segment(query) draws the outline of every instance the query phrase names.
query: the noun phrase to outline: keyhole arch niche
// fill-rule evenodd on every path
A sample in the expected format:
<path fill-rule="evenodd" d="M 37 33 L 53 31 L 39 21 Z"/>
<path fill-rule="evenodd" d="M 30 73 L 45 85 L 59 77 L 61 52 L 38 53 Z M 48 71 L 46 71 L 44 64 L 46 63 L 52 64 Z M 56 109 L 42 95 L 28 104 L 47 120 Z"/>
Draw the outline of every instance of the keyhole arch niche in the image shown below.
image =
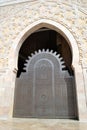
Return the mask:
<path fill-rule="evenodd" d="M 14 57 L 13 64 L 14 68 L 13 72 L 14 71 L 18 70 L 18 58 L 20 49 L 25 40 L 33 33 L 39 29 L 44 27 L 55 31 L 59 33 L 67 42 L 70 48 L 72 56 L 72 61 L 71 65 L 75 76 L 75 94 L 74 92 L 75 98 L 76 107 L 75 110 L 75 118 L 82 119 L 83 117 L 84 112 L 83 111 L 80 105 L 81 105 L 80 100 L 80 96 L 84 95 L 84 89 L 79 83 L 79 79 L 80 81 L 81 77 L 83 82 L 82 73 L 82 69 L 80 64 L 79 66 L 79 53 L 78 49 L 77 44 L 73 36 L 67 28 L 66 28 L 62 25 L 53 21 L 44 19 L 42 20 L 40 20 L 33 23 L 23 30 L 18 36 L 14 42 L 16 46 L 14 46 L 12 47 L 16 50 L 14 50 Z M 15 118 L 15 109 L 16 89 L 17 89 L 15 85 L 14 86 L 14 94 L 12 102 L 13 100 L 13 107 L 12 114 Z M 78 69 L 80 69 L 79 73 L 80 75 L 80 80 L 77 75 L 78 75 Z M 83 95 L 80 91 L 81 87 L 83 90 Z M 85 100 L 83 97 L 83 103 L 85 107 Z M 16 80 L 16 74 L 15 76 L 15 82 Z M 23 116 L 26 117 L 28 116 Z M 21 111 L 20 109 L 19 111 Z"/>

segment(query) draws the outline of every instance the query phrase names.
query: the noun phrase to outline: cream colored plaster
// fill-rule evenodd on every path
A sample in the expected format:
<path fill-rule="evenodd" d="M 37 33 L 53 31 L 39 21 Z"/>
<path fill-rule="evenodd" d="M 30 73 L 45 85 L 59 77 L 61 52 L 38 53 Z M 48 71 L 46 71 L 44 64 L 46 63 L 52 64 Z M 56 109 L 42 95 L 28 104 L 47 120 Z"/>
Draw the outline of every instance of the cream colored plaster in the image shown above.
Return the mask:
<path fill-rule="evenodd" d="M 32 4 L 27 2 L 27 5 L 24 3 L 12 6 L 2 7 L 1 8 L 1 14 L 0 19 L 1 17 L 0 24 L 1 22 L 0 27 L 1 32 L 0 39 L 0 43 L 2 50 L 6 52 L 6 56 L 5 56 L 1 53 L 2 64 L 1 67 L 1 69 L 3 65 L 6 66 L 8 65 L 8 54 L 12 45 L 15 42 L 13 42 L 22 30 L 23 30 L 29 25 L 33 22 L 43 19 L 46 19 L 54 21 L 61 24 L 67 28 L 72 34 L 75 38 L 78 44 L 80 55 L 80 61 L 83 61 L 83 64 L 87 64 L 87 61 L 85 60 L 87 56 L 87 46 L 85 49 L 85 53 L 83 49 L 83 44 L 87 45 L 87 38 L 86 40 L 87 29 L 86 24 L 87 26 L 87 15 L 79 10 L 77 6 L 77 9 L 76 10 L 76 6 L 71 6 L 67 4 L 61 4 L 56 1 L 54 1 L 49 2 L 33 2 Z M 4 61 L 5 59 L 5 63 L 4 65 Z M 3 57 L 5 58 L 2 58 Z"/>
<path fill-rule="evenodd" d="M 14 96 L 15 86 L 15 81 L 17 69 L 18 53 L 21 46 L 24 41 L 28 36 L 41 27 L 47 27 L 52 29 L 58 32 L 64 36 L 71 48 L 73 57 L 72 65 L 75 73 L 76 85 L 77 100 L 78 110 L 78 118 L 81 120 L 87 119 L 87 115 L 86 96 L 86 90 L 85 92 L 86 83 L 86 81 L 84 85 L 84 80 L 85 76 L 83 77 L 84 73 L 83 72 L 83 67 L 87 67 L 87 16 L 86 12 L 82 11 L 80 7 L 76 5 L 64 2 L 63 3 L 58 0 L 53 0 L 55 1 L 49 0 L 51 1 L 41 2 L 37 1 L 32 3 L 26 2 L 28 3 L 24 3 L 1 7 L 0 8 L 1 13 L 0 16 L 0 100 L 1 98 L 0 102 L 0 117 L 7 118 L 8 118 L 12 117 L 13 109 Z"/>

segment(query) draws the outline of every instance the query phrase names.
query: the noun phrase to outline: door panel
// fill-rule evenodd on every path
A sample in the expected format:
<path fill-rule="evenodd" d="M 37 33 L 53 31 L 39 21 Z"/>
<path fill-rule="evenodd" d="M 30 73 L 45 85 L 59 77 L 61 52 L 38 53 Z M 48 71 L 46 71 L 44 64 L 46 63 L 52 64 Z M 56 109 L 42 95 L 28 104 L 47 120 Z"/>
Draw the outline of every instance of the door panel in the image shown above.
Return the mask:
<path fill-rule="evenodd" d="M 76 118 L 75 112 L 76 108 L 75 103 L 75 96 L 74 89 L 75 91 L 74 81 L 74 77 L 69 75 L 67 71 L 62 70 L 62 65 L 61 61 L 59 57 L 55 55 L 50 52 L 47 52 L 43 51 L 45 52 L 40 52 L 33 56 L 28 62 L 26 68 L 27 68 L 25 73 L 22 74 L 20 78 L 17 78 L 16 83 L 15 95 L 14 106 L 14 117 L 28 117 L 47 118 Z"/>

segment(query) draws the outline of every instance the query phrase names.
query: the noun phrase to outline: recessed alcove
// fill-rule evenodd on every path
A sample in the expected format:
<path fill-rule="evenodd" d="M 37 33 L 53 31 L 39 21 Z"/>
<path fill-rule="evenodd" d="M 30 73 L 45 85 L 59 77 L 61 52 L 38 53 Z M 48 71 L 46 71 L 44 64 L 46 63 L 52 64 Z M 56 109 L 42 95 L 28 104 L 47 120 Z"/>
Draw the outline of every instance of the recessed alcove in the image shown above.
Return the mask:
<path fill-rule="evenodd" d="M 49 49 L 50 50 L 48 51 L 53 50 L 53 52 L 56 52 L 62 55 L 60 56 L 63 57 L 64 60 L 66 65 L 66 69 L 67 69 L 70 75 L 73 75 L 73 71 L 71 67 L 72 61 L 72 56 L 70 48 L 67 42 L 62 35 L 61 35 L 55 31 L 48 28 L 42 27 L 44 28 L 41 28 L 30 35 L 24 42 L 21 47 L 19 52 L 18 63 L 18 70 L 17 77 L 19 77 L 21 73 L 22 72 L 26 71 L 23 69 L 24 67 L 25 60 L 29 57 L 27 56 L 31 56 L 31 54 L 40 49 L 40 50 L 45 49 L 45 50 Z"/>
<path fill-rule="evenodd" d="M 72 53 L 69 45 L 63 36 L 59 33 L 51 29 L 44 27 L 42 27 L 31 34 L 23 43 L 19 51 L 18 62 L 18 70 L 16 80 L 15 94 L 14 103 L 13 116 L 16 117 L 24 117 L 28 118 L 32 117 L 37 118 L 49 118 L 76 119 L 77 117 L 76 93 L 75 86 L 74 77 L 74 73 L 72 67 L 71 68 L 72 62 Z M 37 58 L 33 60 L 33 55 Z M 58 64 L 57 62 L 58 59 Z"/>

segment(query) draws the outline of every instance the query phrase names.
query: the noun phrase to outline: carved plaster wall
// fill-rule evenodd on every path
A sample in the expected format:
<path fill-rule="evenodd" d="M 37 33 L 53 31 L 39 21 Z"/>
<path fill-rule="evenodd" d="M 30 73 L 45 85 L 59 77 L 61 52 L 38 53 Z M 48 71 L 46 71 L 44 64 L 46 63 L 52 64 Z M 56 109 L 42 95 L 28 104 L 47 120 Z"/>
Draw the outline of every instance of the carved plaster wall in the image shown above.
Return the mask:
<path fill-rule="evenodd" d="M 63 0 L 46 0 L 48 1 L 42 0 L 37 0 L 33 2 L 27 2 L 18 4 L 2 6 L 0 8 L 0 78 L 0 83 L 2 88 L 0 88 L 0 95 L 2 99 L 2 102 L 0 101 L 1 106 L 0 107 L 2 106 L 2 112 L 3 110 L 3 103 L 6 108 L 3 113 L 2 113 L 0 109 L 2 116 L 4 112 L 6 113 L 10 113 L 9 110 L 9 105 L 11 102 L 9 99 L 10 97 L 8 99 L 9 101 L 8 102 L 7 104 L 3 102 L 7 99 L 9 93 L 7 92 L 8 88 L 10 91 L 8 91 L 12 94 L 11 90 L 12 88 L 9 89 L 10 85 L 6 89 L 3 85 L 3 84 L 6 80 L 6 85 L 7 83 L 9 84 L 10 82 L 10 78 L 7 77 L 7 81 L 5 78 L 3 75 L 3 74 L 8 73 L 9 64 L 10 56 L 13 55 L 13 52 L 11 52 L 14 42 L 17 36 L 28 26 L 37 21 L 40 20 L 44 19 L 51 20 L 60 24 L 67 28 L 72 34 L 74 37 L 77 43 L 77 45 L 79 49 L 80 61 L 78 62 L 84 66 L 82 67 L 87 67 L 87 12 L 85 11 L 86 7 L 85 1 L 84 0 L 82 4 L 76 4 L 77 3 L 73 1 L 67 2 Z M 13 78 L 11 79 L 14 83 L 14 75 Z M 85 5 L 83 9 L 81 5 Z M 5 97 L 2 95 L 6 95 Z M 82 1 L 78 2 L 80 3 Z M 14 47 L 16 46 L 15 44 Z"/>
<path fill-rule="evenodd" d="M 33 2 L 21 3 L 21 4 L 5 6 L 4 7 L 0 7 L 0 13 L 1 11 L 0 18 L 0 60 L 0 69 L 9 67 L 8 66 L 8 57 L 10 50 L 11 47 L 15 38 L 17 37 L 17 35 L 29 25 L 33 22 L 42 19 L 49 19 L 57 22 L 62 24 L 68 29 L 69 29 L 75 38 L 78 44 L 80 56 L 80 60 L 83 64 L 87 65 L 87 25 L 87 15 L 86 13 L 81 11 L 78 6 L 73 4 L 71 5 L 63 2 L 59 2 L 59 0 L 55 1 L 50 1 L 52 0 L 45 2 L 41 2 L 37 1 Z"/>

